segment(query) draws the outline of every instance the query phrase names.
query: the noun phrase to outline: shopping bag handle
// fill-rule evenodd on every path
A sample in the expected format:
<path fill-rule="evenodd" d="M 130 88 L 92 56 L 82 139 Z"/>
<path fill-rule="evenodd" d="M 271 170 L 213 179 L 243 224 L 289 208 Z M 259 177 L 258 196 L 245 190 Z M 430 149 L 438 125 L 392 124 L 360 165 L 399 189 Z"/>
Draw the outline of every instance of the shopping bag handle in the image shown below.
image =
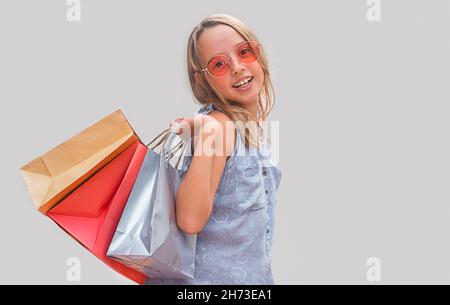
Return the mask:
<path fill-rule="evenodd" d="M 148 148 L 153 150 L 166 140 L 169 135 L 170 129 L 171 128 L 166 128 L 168 129 L 165 129 L 160 133 L 152 140 L 147 144 L 145 144 Z M 164 135 L 162 139 L 155 145 L 152 148 L 149 146 L 159 138 L 162 136 L 163 135 Z"/>
<path fill-rule="evenodd" d="M 182 152 L 178 158 L 175 167 L 178 168 L 179 163 L 184 153 L 187 146 L 186 141 L 183 137 L 172 149 L 172 143 L 177 136 L 176 132 L 171 130 L 169 130 L 167 139 L 162 143 L 161 154 L 161 156 L 165 156 L 164 157 L 165 164 L 167 167 L 169 162 L 175 154 L 180 150 L 182 150 Z"/>
<path fill-rule="evenodd" d="M 166 166 L 173 156 L 181 149 L 183 149 L 183 153 L 179 157 L 176 163 L 175 167 L 177 168 L 185 151 L 187 147 L 187 142 L 183 137 L 173 148 L 168 151 L 166 147 L 170 147 L 173 141 L 176 136 L 176 132 L 169 127 L 165 129 L 146 145 L 148 148 L 153 150 L 161 145 L 160 151 L 162 156 L 164 156 Z M 161 137 L 162 137 L 154 146 L 150 147 L 151 144 Z"/>

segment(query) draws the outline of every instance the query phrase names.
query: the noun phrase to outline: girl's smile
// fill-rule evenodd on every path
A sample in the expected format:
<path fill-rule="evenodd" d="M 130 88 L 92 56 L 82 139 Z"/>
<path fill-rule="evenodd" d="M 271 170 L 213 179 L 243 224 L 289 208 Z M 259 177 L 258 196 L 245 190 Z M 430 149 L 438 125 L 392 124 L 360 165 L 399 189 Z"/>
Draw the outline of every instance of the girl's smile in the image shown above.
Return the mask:
<path fill-rule="evenodd" d="M 251 76 L 242 78 L 236 83 L 232 86 L 238 91 L 241 92 L 249 91 L 247 90 L 251 89 L 253 82 L 253 77 Z"/>

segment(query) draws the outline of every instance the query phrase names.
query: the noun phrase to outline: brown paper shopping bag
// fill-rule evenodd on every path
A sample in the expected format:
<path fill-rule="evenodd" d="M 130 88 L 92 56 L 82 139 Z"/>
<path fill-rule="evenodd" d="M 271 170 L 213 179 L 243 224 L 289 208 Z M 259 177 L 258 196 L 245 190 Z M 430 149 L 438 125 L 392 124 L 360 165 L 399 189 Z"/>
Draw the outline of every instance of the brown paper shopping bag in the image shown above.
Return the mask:
<path fill-rule="evenodd" d="M 92 125 L 86 129 L 27 164 L 20 169 L 33 201 L 40 212 L 45 213 L 83 182 L 136 141 L 140 140 L 128 122 L 121 110 L 118 110 Z"/>

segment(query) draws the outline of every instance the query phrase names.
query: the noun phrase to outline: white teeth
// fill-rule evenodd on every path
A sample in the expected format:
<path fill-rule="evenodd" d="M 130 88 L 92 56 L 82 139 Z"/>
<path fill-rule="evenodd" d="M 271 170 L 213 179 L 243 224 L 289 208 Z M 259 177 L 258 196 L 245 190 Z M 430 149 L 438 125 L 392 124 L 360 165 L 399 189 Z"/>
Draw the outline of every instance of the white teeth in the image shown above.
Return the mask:
<path fill-rule="evenodd" d="M 233 85 L 234 88 L 240 87 L 248 83 L 252 78 L 253 77 L 250 77 L 240 82 Z"/>

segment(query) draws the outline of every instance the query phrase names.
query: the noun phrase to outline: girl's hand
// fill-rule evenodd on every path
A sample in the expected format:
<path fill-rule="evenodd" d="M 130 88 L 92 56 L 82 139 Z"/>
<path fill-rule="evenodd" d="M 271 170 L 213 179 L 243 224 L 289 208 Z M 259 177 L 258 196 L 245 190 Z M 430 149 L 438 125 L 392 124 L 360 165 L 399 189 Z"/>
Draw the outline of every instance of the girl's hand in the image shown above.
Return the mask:
<path fill-rule="evenodd" d="M 198 135 L 201 127 L 207 122 L 216 120 L 206 115 L 198 114 L 193 116 L 187 117 L 181 117 L 177 118 L 169 123 L 171 130 L 177 132 L 175 133 L 185 139 L 190 139 Z"/>
<path fill-rule="evenodd" d="M 175 133 L 185 139 L 187 139 L 191 138 L 194 134 L 193 129 L 194 125 L 194 121 L 193 117 L 179 117 L 169 123 L 169 127 L 170 127 L 172 131 L 177 132 Z"/>

